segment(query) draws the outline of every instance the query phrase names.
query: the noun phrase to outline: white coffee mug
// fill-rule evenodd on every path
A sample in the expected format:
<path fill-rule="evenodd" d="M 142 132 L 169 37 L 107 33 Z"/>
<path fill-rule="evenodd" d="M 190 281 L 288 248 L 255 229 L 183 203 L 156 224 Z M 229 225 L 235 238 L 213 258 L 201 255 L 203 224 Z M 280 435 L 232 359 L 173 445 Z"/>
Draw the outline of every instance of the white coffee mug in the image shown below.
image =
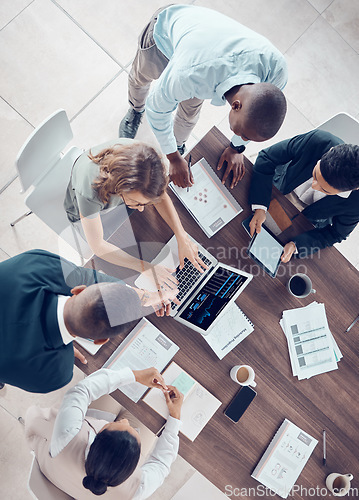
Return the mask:
<path fill-rule="evenodd" d="M 300 273 L 296 273 L 290 278 L 287 284 L 287 288 L 292 295 L 298 298 L 303 298 L 307 297 L 310 293 L 316 293 L 316 290 L 312 288 L 312 282 L 310 278 L 306 274 Z M 295 290 L 295 285 L 300 288 L 300 290 Z M 298 282 L 299 279 L 299 284 Z"/>
<path fill-rule="evenodd" d="M 329 491 L 335 496 L 345 496 L 349 492 L 351 485 L 351 481 L 353 478 L 353 474 L 345 474 L 333 473 L 328 475 L 326 479 L 326 485 Z"/>
<path fill-rule="evenodd" d="M 235 382 L 243 386 L 249 386 L 256 387 L 256 382 L 254 381 L 255 375 L 253 368 L 248 365 L 236 365 L 231 369 L 230 374 L 231 379 Z"/>

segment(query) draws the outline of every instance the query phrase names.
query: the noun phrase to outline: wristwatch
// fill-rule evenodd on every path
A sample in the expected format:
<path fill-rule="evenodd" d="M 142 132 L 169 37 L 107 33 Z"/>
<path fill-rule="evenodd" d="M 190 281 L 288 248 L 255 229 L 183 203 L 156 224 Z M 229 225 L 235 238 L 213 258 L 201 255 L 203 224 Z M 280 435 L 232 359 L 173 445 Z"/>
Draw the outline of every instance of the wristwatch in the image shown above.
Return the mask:
<path fill-rule="evenodd" d="M 246 148 L 244 145 L 236 146 L 231 142 L 230 143 L 230 147 L 235 150 L 238 152 L 236 153 L 243 153 Z"/>

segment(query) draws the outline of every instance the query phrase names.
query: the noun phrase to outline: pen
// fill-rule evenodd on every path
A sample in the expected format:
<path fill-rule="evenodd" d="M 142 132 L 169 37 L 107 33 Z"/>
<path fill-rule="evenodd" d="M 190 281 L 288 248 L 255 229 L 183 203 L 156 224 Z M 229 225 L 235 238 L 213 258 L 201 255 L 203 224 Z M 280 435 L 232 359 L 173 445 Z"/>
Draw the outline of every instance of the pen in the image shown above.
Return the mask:
<path fill-rule="evenodd" d="M 326 463 L 326 432 L 327 431 L 323 430 L 323 464 L 325 467 Z"/>
<path fill-rule="evenodd" d="M 189 175 L 191 175 L 191 154 L 189 157 L 188 163 Z M 187 192 L 189 192 L 189 187 L 187 187 Z"/>
<path fill-rule="evenodd" d="M 359 321 L 359 315 L 358 315 L 348 328 L 344 331 L 347 332 L 349 332 L 352 327 Z"/>

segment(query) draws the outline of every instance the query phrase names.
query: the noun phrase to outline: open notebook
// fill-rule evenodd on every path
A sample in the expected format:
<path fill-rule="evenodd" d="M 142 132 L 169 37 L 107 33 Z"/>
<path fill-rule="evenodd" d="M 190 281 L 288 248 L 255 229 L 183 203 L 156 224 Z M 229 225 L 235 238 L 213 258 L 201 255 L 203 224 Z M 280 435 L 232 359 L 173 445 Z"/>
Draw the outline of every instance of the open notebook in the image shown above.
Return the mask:
<path fill-rule="evenodd" d="M 129 367 L 133 370 L 139 370 L 151 367 L 155 367 L 161 372 L 180 348 L 150 322 L 143 318 L 121 343 L 102 367 L 119 370 L 125 367 Z M 137 403 L 143 395 L 149 388 L 137 382 L 123 386 L 119 389 L 131 399 Z"/>
<path fill-rule="evenodd" d="M 222 403 L 194 379 L 177 364 L 173 361 L 163 373 L 166 384 L 173 385 L 177 387 L 185 396 L 184 402 L 182 407 L 181 416 L 182 425 L 179 431 L 192 441 L 195 439 L 212 417 Z M 151 389 L 143 400 L 145 402 L 158 413 L 166 419 L 169 414 L 163 393 L 157 389 Z"/>

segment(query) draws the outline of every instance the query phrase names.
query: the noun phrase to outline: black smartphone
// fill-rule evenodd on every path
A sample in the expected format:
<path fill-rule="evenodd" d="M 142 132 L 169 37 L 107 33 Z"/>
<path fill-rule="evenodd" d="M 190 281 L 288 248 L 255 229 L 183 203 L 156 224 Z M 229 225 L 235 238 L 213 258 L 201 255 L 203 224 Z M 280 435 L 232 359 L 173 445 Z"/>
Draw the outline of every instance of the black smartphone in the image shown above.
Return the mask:
<path fill-rule="evenodd" d="M 252 401 L 257 394 L 252 388 L 248 386 L 243 386 L 233 399 L 224 412 L 225 415 L 234 422 L 238 422 L 241 417 Z"/>
<path fill-rule="evenodd" d="M 242 221 L 242 225 L 243 227 L 246 231 L 251 238 L 250 231 L 250 225 L 249 227 L 250 222 L 253 217 L 253 214 L 251 215 Z"/>

